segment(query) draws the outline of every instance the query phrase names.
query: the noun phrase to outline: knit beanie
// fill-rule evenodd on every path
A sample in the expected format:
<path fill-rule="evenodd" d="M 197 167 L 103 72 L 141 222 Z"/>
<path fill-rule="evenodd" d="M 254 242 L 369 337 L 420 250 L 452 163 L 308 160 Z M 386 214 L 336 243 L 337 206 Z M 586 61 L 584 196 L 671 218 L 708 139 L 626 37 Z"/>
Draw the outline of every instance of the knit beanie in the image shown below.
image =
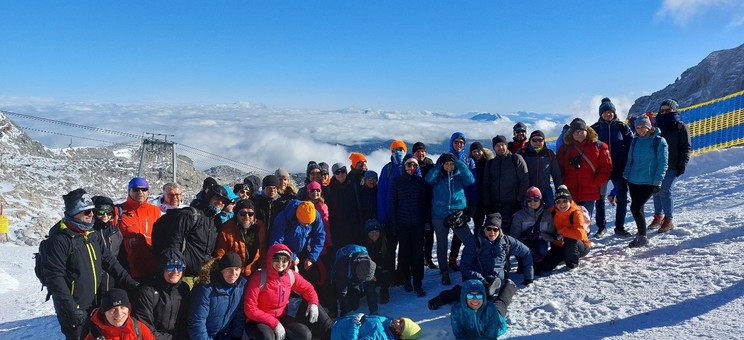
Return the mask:
<path fill-rule="evenodd" d="M 576 131 L 581 130 L 585 130 L 585 132 L 588 128 L 586 123 L 583 119 L 579 118 L 576 118 L 571 122 L 568 134 L 572 134 Z"/>
<path fill-rule="evenodd" d="M 166 270 L 168 266 L 181 266 L 186 267 L 184 262 L 182 253 L 175 249 L 169 248 L 164 250 L 163 250 L 159 256 L 160 264 L 162 270 Z"/>
<path fill-rule="evenodd" d="M 95 205 L 85 190 L 80 188 L 74 190 L 63 196 L 65 207 L 65 215 L 72 217 L 73 216 L 83 211 L 95 208 Z"/>
<path fill-rule="evenodd" d="M 653 128 L 653 127 L 649 118 L 645 115 L 642 116 L 635 119 L 635 127 L 645 126 L 646 127 L 650 129 Z"/>
<path fill-rule="evenodd" d="M 236 252 L 230 251 L 225 254 L 218 262 L 219 268 L 220 271 L 226 268 L 237 267 L 242 268 L 242 261 L 240 257 Z"/>
<path fill-rule="evenodd" d="M 243 190 L 247 190 L 250 191 L 250 189 L 247 185 L 242 183 L 238 183 L 233 186 L 233 193 L 237 193 Z"/>
<path fill-rule="evenodd" d="M 238 201 L 233 209 L 233 211 L 237 213 L 238 212 L 244 209 L 253 209 L 255 212 L 255 207 L 253 203 L 250 199 L 242 199 Z"/>
<path fill-rule="evenodd" d="M 104 210 L 109 212 L 113 212 L 114 208 L 113 209 L 114 204 L 112 200 L 108 197 L 104 196 L 95 196 L 90 199 L 93 201 L 95 209 L 100 210 Z"/>
<path fill-rule="evenodd" d="M 403 163 L 404 165 L 407 163 L 414 163 L 418 165 L 418 160 L 411 154 L 406 154 L 404 158 L 403 159 Z"/>
<path fill-rule="evenodd" d="M 457 161 L 457 159 L 453 154 L 449 153 L 444 153 L 440 155 L 437 161 L 437 164 L 443 164 L 449 161 L 453 162 Z"/>
<path fill-rule="evenodd" d="M 365 233 L 368 233 L 375 230 L 379 230 L 383 229 L 380 223 L 377 219 L 371 218 L 373 219 L 369 219 L 365 222 L 364 227 Z"/>
<path fill-rule="evenodd" d="M 609 98 L 606 97 L 601 100 L 601 103 L 599 107 L 599 114 L 602 115 L 602 113 L 608 110 L 613 111 L 611 112 L 616 113 L 616 109 L 614 105 Z"/>
<path fill-rule="evenodd" d="M 505 136 L 501 135 L 498 135 L 492 138 L 492 144 L 494 147 L 499 143 L 507 143 L 507 140 Z"/>
<path fill-rule="evenodd" d="M 356 278 L 361 282 L 368 282 L 373 280 L 376 267 L 376 263 L 368 257 L 364 258 L 360 258 L 360 261 L 355 261 L 356 265 L 354 269 L 354 273 Z"/>
<path fill-rule="evenodd" d="M 268 175 L 263 178 L 262 183 L 262 189 L 264 189 L 269 186 L 279 187 L 279 178 L 275 175 Z"/>
<path fill-rule="evenodd" d="M 540 130 L 536 130 L 531 133 L 529 138 L 531 139 L 536 136 L 540 137 L 544 139 L 545 139 L 545 133 Z"/>
<path fill-rule="evenodd" d="M 357 163 L 361 161 L 367 162 L 367 160 L 365 156 L 361 153 L 357 152 L 352 152 L 349 157 L 350 162 L 351 160 L 351 165 L 352 167 L 356 166 Z"/>
<path fill-rule="evenodd" d="M 314 161 L 309 161 L 307 165 L 306 172 L 306 174 L 309 178 L 309 175 L 313 169 L 320 169 L 320 168 L 319 164 Z"/>
<path fill-rule="evenodd" d="M 500 230 L 502 222 L 502 218 L 500 213 L 493 213 L 486 216 L 486 219 L 483 226 L 486 227 L 498 227 Z"/>
<path fill-rule="evenodd" d="M 296 217 L 300 223 L 304 225 L 311 224 L 316 220 L 316 210 L 314 204 L 310 201 L 302 201 L 297 207 L 295 213 Z"/>
<path fill-rule="evenodd" d="M 108 292 L 104 293 L 101 299 L 101 308 L 100 310 L 104 313 L 109 310 L 115 307 L 120 306 L 127 306 L 131 311 L 131 305 L 126 291 L 122 289 L 116 288 L 111 288 Z"/>
<path fill-rule="evenodd" d="M 401 140 L 395 140 L 391 143 L 390 148 L 391 151 L 395 149 L 396 148 L 402 148 L 404 153 L 407 153 L 407 145 Z"/>
<path fill-rule="evenodd" d="M 321 174 L 328 174 L 329 172 L 329 165 L 325 162 L 320 162 L 322 163 L 318 163 L 318 167 L 320 168 L 321 172 Z"/>
<path fill-rule="evenodd" d="M 483 149 L 483 147 L 481 143 L 479 142 L 473 142 L 470 146 L 470 152 L 477 149 L 482 151 Z"/>
<path fill-rule="evenodd" d="M 320 183 L 313 181 L 312 181 L 306 185 L 306 191 L 309 195 L 312 191 L 313 190 L 322 190 L 321 187 Z"/>
<path fill-rule="evenodd" d="M 526 131 L 527 127 L 524 123 L 520 122 L 519 122 L 513 126 L 513 132 L 521 131 L 522 130 Z"/>
<path fill-rule="evenodd" d="M 566 186 L 562 185 L 557 188 L 554 197 L 555 195 L 555 200 L 562 199 L 566 199 L 570 201 L 572 200 L 571 195 Z"/>
<path fill-rule="evenodd" d="M 218 185 L 218 183 L 215 179 L 211 177 L 208 177 L 204 179 L 202 188 L 208 188 L 214 185 Z M 130 182 L 130 190 L 131 188 L 131 180 Z"/>
<path fill-rule="evenodd" d="M 668 106 L 671 108 L 672 112 L 677 112 L 679 104 L 678 103 L 675 99 L 667 99 L 663 101 L 662 101 L 660 105 L 660 107 L 663 106 Z"/>
<path fill-rule="evenodd" d="M 401 318 L 403 322 L 403 328 L 400 337 L 402 340 L 413 339 L 419 339 L 422 335 L 421 327 L 410 319 L 408 318 Z"/>
<path fill-rule="evenodd" d="M 540 189 L 536 187 L 532 186 L 527 191 L 525 197 L 526 199 L 531 198 L 537 198 L 541 200 L 542 199 L 542 195 Z"/>
<path fill-rule="evenodd" d="M 423 150 L 426 151 L 426 146 L 424 143 L 420 142 L 417 142 L 413 144 L 412 151 L 414 153 L 419 150 Z"/>
<path fill-rule="evenodd" d="M 371 170 L 367 170 L 364 175 L 364 180 L 371 179 L 378 180 L 378 175 L 375 171 Z"/>
<path fill-rule="evenodd" d="M 275 171 L 274 175 L 280 178 L 289 178 L 290 176 L 290 174 L 285 170 L 281 168 L 279 168 Z"/>

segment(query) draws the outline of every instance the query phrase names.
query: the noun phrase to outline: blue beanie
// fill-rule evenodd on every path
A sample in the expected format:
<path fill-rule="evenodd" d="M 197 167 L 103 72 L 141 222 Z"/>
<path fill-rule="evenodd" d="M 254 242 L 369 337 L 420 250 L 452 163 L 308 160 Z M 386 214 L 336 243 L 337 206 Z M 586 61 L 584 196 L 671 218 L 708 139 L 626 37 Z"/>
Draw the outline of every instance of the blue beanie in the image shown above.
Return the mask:
<path fill-rule="evenodd" d="M 144 188 L 149 189 L 149 184 L 145 178 L 139 177 L 135 177 L 130 180 L 130 181 L 128 185 L 128 190 L 131 190 L 135 188 Z"/>
<path fill-rule="evenodd" d="M 614 105 L 609 98 L 606 97 L 602 99 L 601 104 L 599 107 L 599 112 L 600 116 L 603 112 L 609 110 L 616 114 L 616 109 Z"/>

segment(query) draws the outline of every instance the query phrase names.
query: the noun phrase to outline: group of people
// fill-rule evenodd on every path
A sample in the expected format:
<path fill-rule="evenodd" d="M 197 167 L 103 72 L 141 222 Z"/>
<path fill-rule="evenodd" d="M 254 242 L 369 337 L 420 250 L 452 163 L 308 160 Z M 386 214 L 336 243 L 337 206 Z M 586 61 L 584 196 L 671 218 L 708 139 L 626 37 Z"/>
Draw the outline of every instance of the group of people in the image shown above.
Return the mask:
<path fill-rule="evenodd" d="M 425 268 L 440 269 L 442 285 L 451 285 L 450 271 L 461 271 L 463 283 L 443 291 L 427 302 L 431 310 L 452 302 L 452 326 L 457 338 L 489 337 L 504 333 L 506 310 L 517 288 L 509 277 L 512 256 L 516 257 L 523 285 L 531 285 L 536 275 L 553 270 L 562 262 L 572 270 L 590 250 L 591 217 L 596 205 L 596 238 L 605 235 L 605 197 L 616 206 L 615 235 L 633 236 L 624 228 L 628 191 L 632 201 L 630 209 L 639 230 L 630 247 L 647 246 L 647 229 L 672 230 L 673 224 L 672 186 L 689 161 L 690 137 L 673 100 L 664 100 L 652 126 L 650 116 L 636 117 L 631 123 L 636 133 L 618 118 L 613 103 L 606 97 L 599 106 L 599 121 L 590 127 L 578 117 L 565 127 L 556 152 L 546 147 L 545 134 L 537 129 L 528 135 L 525 123 L 514 125 L 512 142 L 500 134 L 492 139 L 493 152 L 476 141 L 468 146 L 464 133 L 456 132 L 449 138 L 450 150 L 432 161 L 423 142 L 415 142 L 410 150 L 402 139 L 391 142 L 390 161 L 378 173 L 368 169 L 365 155 L 354 151 L 349 157 L 350 165 L 309 161 L 302 188 L 281 168 L 261 179 L 253 175 L 229 188 L 208 177 L 190 205 L 185 204 L 181 186 L 171 182 L 162 187 L 162 196 L 151 202 L 148 180 L 137 177 L 129 181 L 127 198 L 121 205 L 104 196 L 91 197 L 81 188 L 64 195 L 65 215 L 51 230 L 41 256 L 45 279 L 63 332 L 68 339 L 92 338 L 118 331 L 140 338 L 177 339 L 270 339 L 353 338 L 369 332 L 384 338 L 415 339 L 421 335 L 421 327 L 408 318 L 390 318 L 378 315 L 378 305 L 390 302 L 390 286 L 397 285 L 421 298 L 427 295 L 422 283 Z M 653 221 L 647 226 L 642 206 L 653 196 L 655 209 Z M 303 299 L 298 309 L 288 308 L 292 292 Z M 360 299 L 366 298 L 368 314 L 358 312 Z M 432 255 L 436 235 L 436 264 Z"/>

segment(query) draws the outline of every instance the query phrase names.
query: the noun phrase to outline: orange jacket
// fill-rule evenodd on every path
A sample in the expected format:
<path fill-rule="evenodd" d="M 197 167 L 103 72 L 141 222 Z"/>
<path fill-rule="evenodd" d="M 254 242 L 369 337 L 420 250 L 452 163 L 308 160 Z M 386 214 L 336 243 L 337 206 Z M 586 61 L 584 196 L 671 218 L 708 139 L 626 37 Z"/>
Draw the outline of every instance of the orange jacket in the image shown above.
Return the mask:
<path fill-rule="evenodd" d="M 263 221 L 256 219 L 256 223 L 253 227 L 258 229 L 258 240 L 255 240 L 255 254 L 249 264 L 246 259 L 246 244 L 239 227 L 234 219 L 231 219 L 223 224 L 216 240 L 215 250 L 214 254 L 216 258 L 222 258 L 227 252 L 232 251 L 239 255 L 244 265 L 243 272 L 246 277 L 259 268 L 262 263 L 258 261 L 265 252 L 267 248 L 266 242 L 266 229 Z"/>
<path fill-rule="evenodd" d="M 571 206 L 567 211 L 563 212 L 554 207 L 549 208 L 549 212 L 554 213 L 553 221 L 556 229 L 556 232 L 564 237 L 582 241 L 589 247 L 592 245 L 588 238 L 588 237 L 583 225 L 583 215 L 579 206 L 573 201 L 571 201 Z M 563 240 L 554 240 L 553 243 L 558 246 L 563 246 Z M 573 225 L 570 221 L 569 216 L 573 214 Z"/>
<path fill-rule="evenodd" d="M 140 204 L 128 196 L 126 201 L 121 205 L 122 211 L 120 217 L 118 206 L 115 210 L 115 224 L 118 224 L 124 239 L 123 244 L 127 255 L 127 259 L 130 275 L 136 279 L 143 279 L 148 278 L 155 274 L 158 267 L 155 258 L 152 253 L 152 242 L 151 238 L 153 225 L 157 219 L 161 217 L 161 212 L 157 206 L 147 203 Z"/>
<path fill-rule="evenodd" d="M 90 321 L 98 327 L 103 337 L 108 340 L 138 340 L 135 330 L 133 325 L 131 315 L 130 316 L 122 327 L 116 327 L 108 323 L 99 308 L 95 310 L 90 320 Z M 143 340 L 157 340 L 146 324 L 138 321 L 141 336 Z M 85 335 L 85 340 L 95 340 L 92 334 L 89 333 Z"/>

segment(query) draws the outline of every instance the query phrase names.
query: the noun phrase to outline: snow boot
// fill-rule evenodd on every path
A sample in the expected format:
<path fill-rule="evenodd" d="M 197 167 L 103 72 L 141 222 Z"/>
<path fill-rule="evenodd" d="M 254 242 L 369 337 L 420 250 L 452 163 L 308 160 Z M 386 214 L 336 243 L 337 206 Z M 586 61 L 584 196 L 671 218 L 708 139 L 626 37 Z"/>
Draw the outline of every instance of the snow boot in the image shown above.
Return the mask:
<path fill-rule="evenodd" d="M 644 247 L 648 245 L 648 241 L 646 236 L 644 235 L 637 235 L 634 239 L 634 240 L 629 243 L 628 247 L 633 248 Z"/>
<path fill-rule="evenodd" d="M 594 237 L 596 238 L 600 238 L 604 236 L 606 232 L 606 227 L 600 227 L 596 233 L 595 233 Z"/>
<path fill-rule="evenodd" d="M 621 227 L 620 228 L 616 228 L 614 229 L 615 235 L 623 237 L 630 237 L 633 235 L 625 229 Z"/>
<path fill-rule="evenodd" d="M 410 279 L 407 279 L 404 283 L 404 290 L 407 292 L 409 292 L 413 291 L 413 287 L 410 281 Z"/>
<path fill-rule="evenodd" d="M 460 269 L 460 268 L 457 264 L 457 257 L 449 257 L 449 261 L 448 262 L 449 268 L 453 270 L 454 271 L 459 271 Z"/>
<path fill-rule="evenodd" d="M 445 304 L 444 300 L 442 296 L 445 293 L 440 293 L 440 294 L 433 298 L 428 301 L 428 308 L 431 310 L 435 310 L 439 308 L 441 306 Z"/>
<path fill-rule="evenodd" d="M 671 218 L 665 217 L 664 217 L 660 228 L 658 231 L 658 233 L 664 233 L 669 231 L 673 229 L 674 227 L 674 225 Z"/>
<path fill-rule="evenodd" d="M 433 262 L 431 257 L 427 257 L 425 261 L 426 266 L 430 269 L 438 269 L 438 266 L 435 264 Z"/>
<path fill-rule="evenodd" d="M 418 284 L 414 286 L 414 290 L 415 290 L 417 296 L 419 297 L 423 297 L 426 295 L 426 291 L 422 288 L 421 284 Z"/>
<path fill-rule="evenodd" d="M 650 230 L 660 229 L 662 222 L 662 215 L 658 214 L 654 214 L 652 222 L 648 225 L 647 229 Z"/>
<path fill-rule="evenodd" d="M 449 276 L 449 272 L 445 270 L 441 272 L 442 278 L 441 276 L 441 281 L 442 285 L 450 285 L 451 283 L 450 277 Z"/>
<path fill-rule="evenodd" d="M 387 304 L 390 300 L 389 288 L 387 287 L 382 287 L 380 290 L 379 299 L 379 303 L 382 304 Z"/>

